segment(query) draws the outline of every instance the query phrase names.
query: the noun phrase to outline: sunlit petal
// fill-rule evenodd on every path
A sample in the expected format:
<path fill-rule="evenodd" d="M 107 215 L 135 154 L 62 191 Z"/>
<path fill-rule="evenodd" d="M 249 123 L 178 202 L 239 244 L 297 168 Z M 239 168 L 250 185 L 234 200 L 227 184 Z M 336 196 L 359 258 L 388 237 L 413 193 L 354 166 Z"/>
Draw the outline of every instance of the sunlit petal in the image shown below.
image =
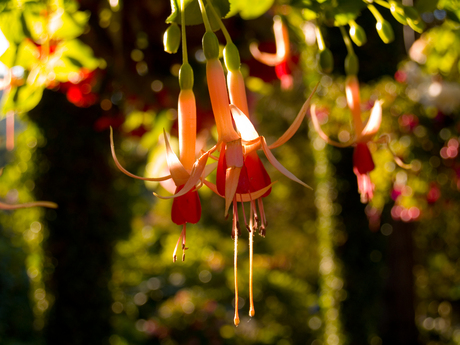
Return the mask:
<path fill-rule="evenodd" d="M 246 141 L 250 141 L 255 139 L 259 137 L 259 135 L 255 129 L 252 123 L 246 115 L 235 105 L 231 104 L 230 109 L 237 129 L 240 134 L 242 139 Z"/>
<path fill-rule="evenodd" d="M 235 168 L 227 168 L 226 172 L 225 187 L 225 216 L 227 216 L 228 212 L 228 210 L 232 202 L 236 192 L 238 186 L 238 182 L 241 170 L 241 169 L 242 168 L 239 167 Z"/>
<path fill-rule="evenodd" d="M 312 189 L 312 188 L 299 179 L 285 168 L 285 167 L 280 164 L 271 152 L 266 142 L 265 138 L 262 137 L 262 148 L 267 158 L 272 165 L 279 171 L 287 177 L 296 182 L 308 188 Z"/>
<path fill-rule="evenodd" d="M 376 101 L 372 109 L 371 114 L 367 123 L 361 134 L 357 134 L 358 136 L 357 141 L 362 142 L 370 141 L 377 132 L 381 124 L 382 118 L 382 109 L 380 101 Z"/>
<path fill-rule="evenodd" d="M 146 181 L 157 181 L 157 182 L 166 180 L 171 179 L 172 176 L 170 175 L 157 178 L 147 178 L 138 176 L 131 173 L 124 168 L 122 167 L 117 158 L 115 151 L 113 139 L 113 131 L 111 126 L 110 128 L 110 139 L 111 151 L 113 159 L 118 169 L 122 172 L 128 176 L 138 179 Z"/>
<path fill-rule="evenodd" d="M 321 138 L 329 144 L 334 146 L 344 148 L 342 147 L 347 147 L 351 146 L 354 142 L 354 140 L 351 140 L 346 143 L 340 143 L 330 139 L 322 130 L 320 125 L 319 124 L 316 114 L 315 105 L 312 105 L 310 110 L 312 123 L 316 131 Z"/>
<path fill-rule="evenodd" d="M 308 110 L 311 99 L 315 92 L 319 84 L 319 82 L 315 87 L 310 95 L 306 101 L 303 105 L 298 114 L 291 125 L 285 133 L 277 140 L 268 147 L 272 149 L 280 146 L 287 142 L 296 132 L 300 126 L 306 115 Z"/>
<path fill-rule="evenodd" d="M 202 155 L 194 165 L 190 177 L 187 181 L 182 189 L 177 193 L 173 195 L 169 196 L 161 196 L 154 192 L 153 194 L 158 197 L 162 199 L 169 199 L 173 198 L 178 197 L 185 194 L 194 188 L 200 179 L 202 175 L 205 168 L 209 153 L 205 153 L 207 154 Z"/>
<path fill-rule="evenodd" d="M 190 176 L 186 169 L 185 169 L 177 156 L 172 149 L 170 145 L 165 130 L 164 133 L 165 142 L 166 150 L 166 157 L 169 170 L 172 177 L 177 187 L 186 183 Z"/>

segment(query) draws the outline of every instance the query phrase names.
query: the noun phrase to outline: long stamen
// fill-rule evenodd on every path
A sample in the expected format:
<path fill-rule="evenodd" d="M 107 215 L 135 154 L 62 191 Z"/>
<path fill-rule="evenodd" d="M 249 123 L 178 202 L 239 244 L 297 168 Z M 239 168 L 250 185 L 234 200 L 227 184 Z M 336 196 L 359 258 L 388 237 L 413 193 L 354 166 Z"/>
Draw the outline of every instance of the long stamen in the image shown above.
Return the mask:
<path fill-rule="evenodd" d="M 252 317 L 255 315 L 255 312 L 253 300 L 253 238 L 254 230 L 255 229 L 251 228 L 249 234 L 249 250 L 250 248 L 249 257 L 249 261 L 250 259 L 249 266 L 249 299 L 250 301 L 249 316 Z"/>
<path fill-rule="evenodd" d="M 254 223 L 254 227 L 252 228 L 256 229 L 259 228 L 259 218 L 257 212 L 255 201 L 251 199 L 251 201 L 250 202 L 253 215 Z"/>
<path fill-rule="evenodd" d="M 173 262 L 176 262 L 177 260 L 177 255 L 176 255 L 178 247 L 182 237 L 184 230 L 185 229 L 183 229 L 179 237 L 174 250 L 173 255 Z"/>
<path fill-rule="evenodd" d="M 258 201 L 258 205 L 261 219 L 261 223 L 260 227 L 259 232 L 261 235 L 261 236 L 265 237 L 265 229 L 267 225 L 267 222 L 264 210 L 262 198 L 259 198 Z"/>
<path fill-rule="evenodd" d="M 233 219 L 233 229 L 232 233 L 234 238 L 234 272 L 235 294 L 235 307 L 234 322 L 235 326 L 238 326 L 240 322 L 238 310 L 238 291 L 237 268 L 237 264 L 238 240 L 237 217 L 237 206 L 236 197 L 234 198 L 233 207 L 234 214 Z"/>
<path fill-rule="evenodd" d="M 248 231 L 249 232 L 251 231 L 248 225 L 248 224 L 245 212 L 244 204 L 243 202 L 241 203 L 242 209 L 243 217 L 246 228 Z"/>
<path fill-rule="evenodd" d="M 183 252 L 182 257 L 182 261 L 185 261 L 185 250 L 189 249 L 185 246 L 186 242 L 186 223 L 184 223 L 182 232 L 183 236 L 182 243 L 182 248 Z"/>

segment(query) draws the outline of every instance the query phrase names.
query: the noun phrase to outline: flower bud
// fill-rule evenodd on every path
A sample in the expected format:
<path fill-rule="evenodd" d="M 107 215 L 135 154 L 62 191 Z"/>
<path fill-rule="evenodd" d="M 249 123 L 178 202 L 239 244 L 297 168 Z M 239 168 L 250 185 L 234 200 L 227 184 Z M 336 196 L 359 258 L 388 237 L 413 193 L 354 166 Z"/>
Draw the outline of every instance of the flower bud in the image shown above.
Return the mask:
<path fill-rule="evenodd" d="M 415 8 L 411 6 L 405 6 L 403 7 L 404 11 L 404 15 L 406 16 L 406 19 L 410 19 L 415 22 L 420 20 L 420 18 L 419 14 Z"/>
<path fill-rule="evenodd" d="M 172 23 L 167 29 L 164 34 L 163 38 L 164 48 L 165 52 L 167 52 L 171 54 L 176 53 L 178 49 L 180 44 L 181 34 L 179 26 L 175 23 Z"/>
<path fill-rule="evenodd" d="M 332 52 L 327 48 L 326 48 L 318 53 L 318 60 L 319 70 L 323 73 L 328 73 L 332 72 L 334 66 L 334 62 Z"/>
<path fill-rule="evenodd" d="M 235 44 L 231 43 L 228 43 L 225 47 L 223 52 L 224 58 L 224 62 L 227 69 L 228 70 L 234 72 L 239 70 L 241 62 L 240 63 L 240 58 L 238 49 Z"/>
<path fill-rule="evenodd" d="M 407 18 L 407 22 L 410 27 L 415 31 L 419 33 L 422 33 L 425 28 L 425 25 L 423 21 L 421 20 L 415 21 L 411 20 L 413 19 Z"/>
<path fill-rule="evenodd" d="M 219 46 L 219 42 L 217 37 L 213 32 L 207 31 L 204 35 L 202 41 L 203 51 L 205 56 L 207 60 L 216 59 L 219 57 L 219 53 L 220 51 Z"/>
<path fill-rule="evenodd" d="M 361 46 L 367 42 L 367 39 L 366 34 L 363 28 L 355 23 L 354 23 L 350 25 L 350 28 L 349 33 L 352 40 L 357 46 Z"/>
<path fill-rule="evenodd" d="M 357 56 L 355 55 L 357 54 L 351 53 L 353 54 L 348 54 L 345 59 L 345 71 L 347 75 L 357 75 L 357 74 L 359 70 L 359 61 Z"/>
<path fill-rule="evenodd" d="M 376 25 L 377 32 L 384 43 L 387 44 L 393 41 L 394 39 L 394 33 L 392 28 L 389 22 L 385 20 L 381 21 L 378 21 Z"/>
<path fill-rule="evenodd" d="M 192 67 L 188 63 L 184 63 L 181 67 L 179 71 L 179 83 L 181 90 L 185 90 L 194 88 L 193 87 L 194 81 L 194 76 Z"/>
<path fill-rule="evenodd" d="M 394 18 L 400 23 L 404 25 L 407 25 L 407 22 L 405 16 L 403 15 L 404 11 L 400 4 L 394 1 L 391 1 L 390 4 L 390 10 Z"/>

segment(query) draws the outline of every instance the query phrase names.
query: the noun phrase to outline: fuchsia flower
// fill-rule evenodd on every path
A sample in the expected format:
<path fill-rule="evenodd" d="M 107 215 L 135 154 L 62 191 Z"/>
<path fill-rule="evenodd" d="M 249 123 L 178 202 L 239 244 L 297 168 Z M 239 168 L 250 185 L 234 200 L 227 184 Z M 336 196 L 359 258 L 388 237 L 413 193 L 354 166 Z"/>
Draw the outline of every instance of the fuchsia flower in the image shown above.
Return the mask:
<path fill-rule="evenodd" d="M 276 49 L 276 54 L 261 52 L 256 44 L 254 43 L 250 45 L 250 51 L 254 58 L 260 62 L 266 65 L 275 67 L 276 76 L 281 80 L 281 88 L 285 90 L 290 90 L 293 86 L 293 79 L 289 65 L 290 61 L 290 46 L 288 30 L 281 17 L 275 15 L 273 27 L 275 37 Z"/>
<path fill-rule="evenodd" d="M 179 96 L 179 104 L 178 108 L 179 124 L 180 160 L 176 155 L 170 145 L 165 132 L 164 134 L 166 150 L 166 159 L 170 175 L 156 178 L 146 178 L 135 175 L 123 168 L 116 157 L 113 140 L 113 134 L 111 129 L 110 135 L 112 156 L 118 169 L 128 176 L 138 179 L 148 181 L 155 181 L 159 182 L 172 179 L 175 186 L 175 193 L 170 196 L 161 196 L 155 193 L 154 195 L 163 199 L 174 199 L 171 212 L 171 218 L 174 223 L 178 225 L 184 225 L 173 254 L 173 261 L 176 261 L 176 254 L 179 244 L 182 239 L 183 261 L 185 258 L 186 223 L 196 223 L 200 220 L 201 214 L 201 206 L 199 197 L 197 191 L 197 185 L 202 178 L 209 172 L 205 168 L 209 153 L 203 154 L 197 161 L 195 157 L 196 125 L 196 114 L 195 99 L 192 89 L 182 90 Z"/>
<path fill-rule="evenodd" d="M 250 208 L 249 223 L 242 206 L 244 222 L 250 234 L 250 306 L 249 316 L 254 316 L 254 311 L 252 283 L 253 233 L 258 227 L 261 235 L 265 235 L 266 220 L 262 201 L 262 197 L 268 196 L 273 184 L 260 159 L 257 154 L 257 149 L 262 149 L 269 162 L 284 175 L 306 187 L 310 188 L 280 164 L 270 150 L 282 145 L 294 135 L 305 117 L 311 97 L 306 101 L 290 128 L 274 143 L 269 146 L 264 137 L 258 134 L 248 116 L 248 108 L 244 80 L 239 69 L 228 68 L 227 82 L 228 86 L 228 93 L 223 68 L 219 60 L 215 58 L 207 61 L 207 78 L 211 101 L 219 135 L 219 140 L 214 149 L 221 148 L 216 173 L 216 184 L 204 180 L 206 185 L 219 195 L 225 198 L 225 216 L 233 202 L 232 236 L 235 241 L 235 256 L 234 260 L 235 272 L 235 314 L 234 321 L 235 325 L 239 325 L 238 304 L 237 259 L 237 243 L 239 232 L 238 202 L 242 203 L 249 202 Z M 233 104 L 229 104 L 229 93 L 230 99 Z"/>
<path fill-rule="evenodd" d="M 366 203 L 373 198 L 374 185 L 371 181 L 369 174 L 375 167 L 368 145 L 377 132 L 380 126 L 382 118 L 382 110 L 380 101 L 376 101 L 372 109 L 371 114 L 366 124 L 364 125 L 361 118 L 360 100 L 359 89 L 359 84 L 356 76 L 348 76 L 346 82 L 346 93 L 348 105 L 352 113 L 355 136 L 350 142 L 345 143 L 341 143 L 331 140 L 322 130 L 318 122 L 314 104 L 311 109 L 311 118 L 314 126 L 321 138 L 331 145 L 338 147 L 342 147 L 355 146 L 353 157 L 353 171 L 357 177 L 358 187 L 361 197 L 361 202 Z"/>

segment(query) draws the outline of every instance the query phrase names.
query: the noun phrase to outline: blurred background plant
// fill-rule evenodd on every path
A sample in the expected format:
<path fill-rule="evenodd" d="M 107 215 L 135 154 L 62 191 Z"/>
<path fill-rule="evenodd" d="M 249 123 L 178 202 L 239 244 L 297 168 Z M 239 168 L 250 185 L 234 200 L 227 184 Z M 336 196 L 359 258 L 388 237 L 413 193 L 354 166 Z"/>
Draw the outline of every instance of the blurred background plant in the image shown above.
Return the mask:
<path fill-rule="evenodd" d="M 382 100 L 383 118 L 379 134 L 389 134 L 388 144 L 369 144 L 376 167 L 370 175 L 375 187 L 374 199 L 362 205 L 352 169 L 352 148 L 339 149 L 328 146 L 306 121 L 288 144 L 274 151 L 282 164 L 315 190 L 302 190 L 282 176 L 265 202 L 269 225 L 266 238 L 255 237 L 254 274 L 255 318 L 243 317 L 238 328 L 233 327 L 233 246 L 230 221 L 223 219 L 223 199 L 201 188 L 203 215 L 199 224 L 189 226 L 187 261 L 172 264 L 171 253 L 180 231 L 169 219 L 171 203 L 157 201 L 150 191 L 159 186 L 132 180 L 117 171 L 110 157 L 108 127 L 113 126 L 120 159 L 127 169 L 141 176 L 161 175 L 163 149 L 162 128 L 177 137 L 178 72 L 182 56 L 164 53 L 162 41 L 172 7 L 164 1 L 6 1 L 0 2 L 0 28 L 5 38 L 0 40 L 3 83 L 0 160 L 4 168 L 0 186 L 0 199 L 13 203 L 48 199 L 60 204 L 57 210 L 35 208 L 0 212 L 0 297 L 0 344 L 315 344 L 460 344 L 459 206 L 459 76 L 460 62 L 459 7 L 455 1 L 343 1 L 231 1 L 230 13 L 224 22 L 240 52 L 254 124 L 270 143 L 284 132 L 315 85 L 320 82 L 314 100 L 323 130 L 339 142 L 348 142 L 354 134 L 345 94 L 345 74 L 356 74 L 360 81 L 361 109 L 366 117 L 376 100 Z M 205 60 L 201 46 L 203 25 L 187 26 L 188 50 L 195 73 L 199 138 L 213 137 L 213 119 L 205 81 Z M 275 53 L 273 15 L 281 15 L 290 37 L 289 73 L 293 76 L 293 88 L 283 89 L 274 67 L 263 65 L 252 57 L 248 46 L 257 40 L 260 51 Z M 240 240 L 240 313 L 248 309 L 248 248 L 244 230 Z M 397 165 L 392 153 L 411 166 L 406 170 Z M 278 173 L 267 164 L 270 175 L 278 180 Z M 216 31 L 223 45 L 223 34 Z"/>

